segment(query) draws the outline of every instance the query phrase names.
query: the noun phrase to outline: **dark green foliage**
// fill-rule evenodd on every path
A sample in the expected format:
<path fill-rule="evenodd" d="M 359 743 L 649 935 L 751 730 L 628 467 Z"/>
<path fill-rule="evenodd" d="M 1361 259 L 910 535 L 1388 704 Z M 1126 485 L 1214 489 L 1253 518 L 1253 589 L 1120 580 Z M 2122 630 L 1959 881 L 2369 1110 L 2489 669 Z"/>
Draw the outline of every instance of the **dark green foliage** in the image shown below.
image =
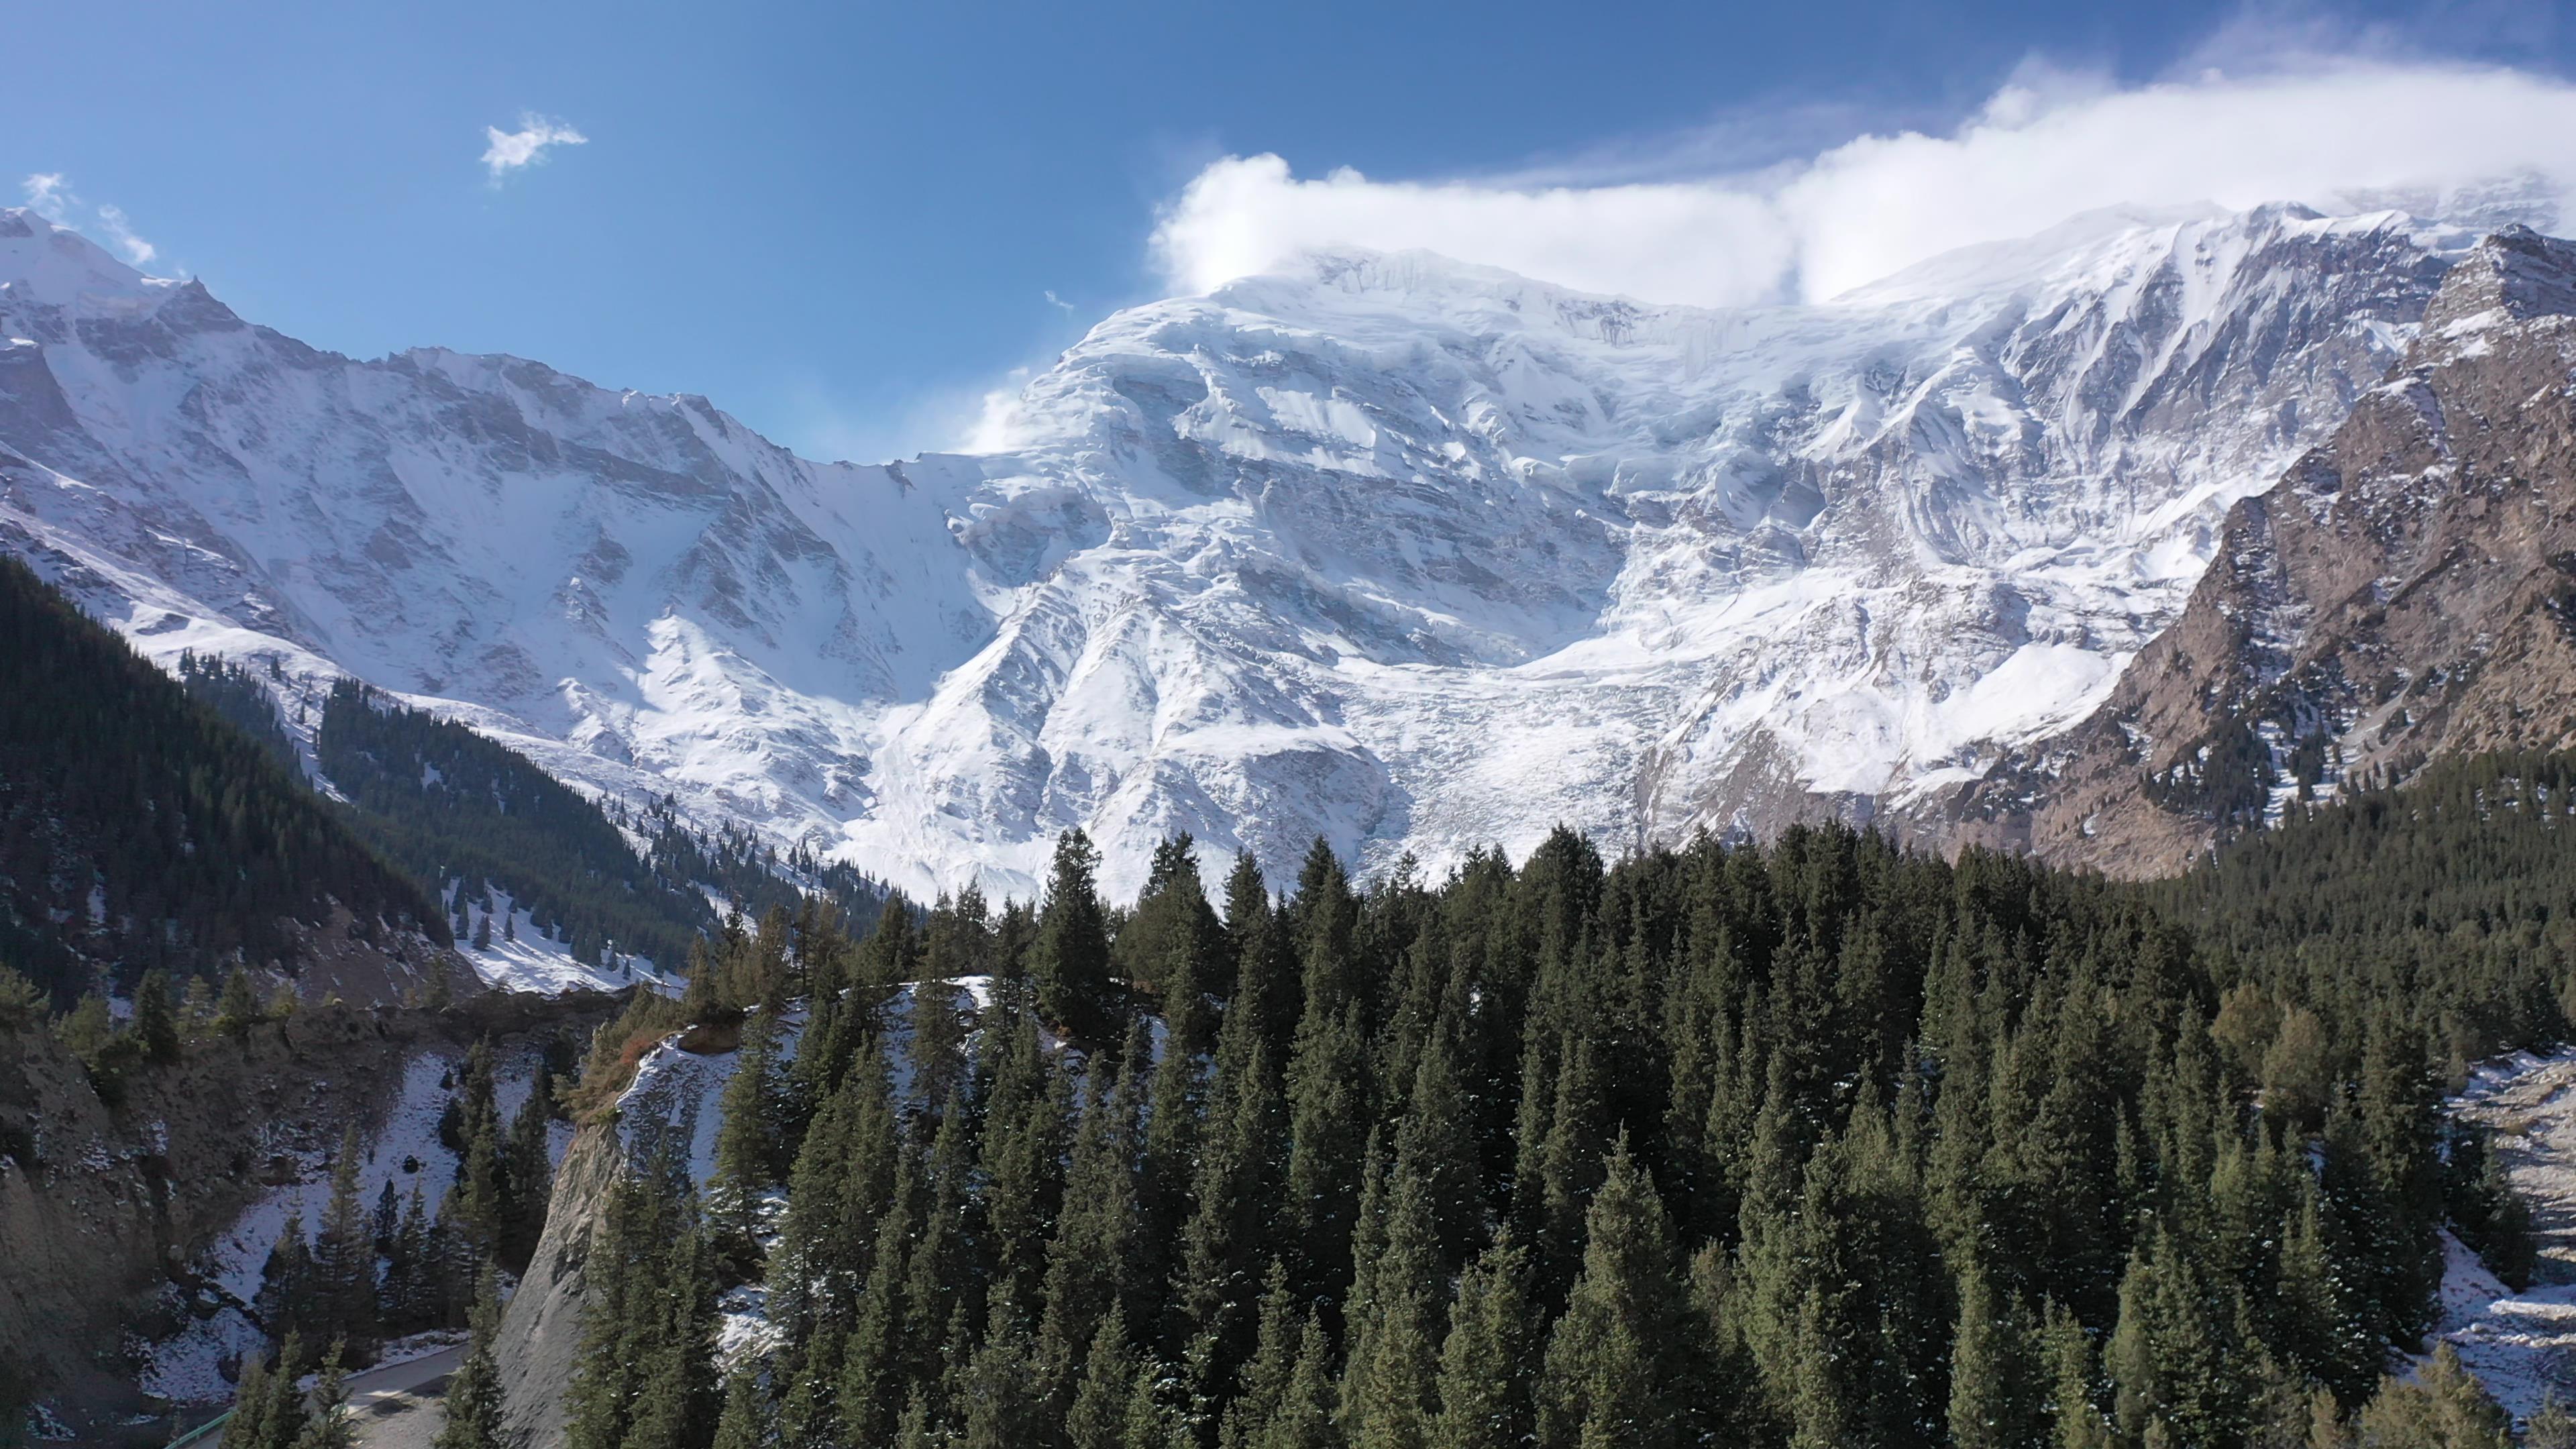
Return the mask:
<path fill-rule="evenodd" d="M 2446 1223 L 2518 1272 L 2523 1210 L 2479 1137 L 2440 1129 L 2444 1082 L 2464 1054 L 2555 1043 L 2565 1032 L 2558 825 L 2528 825 L 2538 792 L 2475 819 L 2518 843 L 2492 889 L 2449 881 L 2387 821 L 2417 818 L 2469 856 L 2498 848 L 2446 811 L 2379 794 L 2302 821 L 2176 883 L 2126 887 L 1973 850 L 1950 862 L 1841 827 L 1797 828 L 1759 849 L 1705 839 L 1613 863 L 1561 830 L 1520 869 L 1480 853 L 1433 888 L 1402 867 L 1362 889 L 1321 849 L 1284 899 L 1238 862 L 1218 924 L 1183 841 L 1167 845 L 1132 913 L 1100 906 L 1088 844 L 1067 836 L 1043 911 L 959 899 L 886 916 L 859 942 L 824 910 L 725 926 L 687 1012 L 747 1032 L 712 1200 L 744 1273 L 763 1255 L 741 1216 L 749 1188 L 783 1176 L 789 1205 L 763 1263 L 780 1350 L 725 1396 L 728 1443 L 775 1428 L 778 1442 L 1304 1449 L 1949 1446 L 2002 1449 L 2341 1444 L 2349 1432 L 2484 1434 L 2490 1416 L 2452 1382 L 2383 1390 L 2383 1366 L 2429 1326 Z M 2367 968 L 2346 979 L 2300 944 L 2348 899 L 2412 942 L 2412 960 L 2352 940 Z M 810 1013 L 790 1069 L 762 1065 L 772 1008 L 793 997 Z M 969 1046 L 951 994 L 908 983 L 972 974 L 992 984 Z M 2344 869 L 2395 870 L 2367 907 Z M 584 1370 L 582 1413 L 604 1414 L 604 1367 Z M 1162 1050 L 1130 1010 L 1159 1008 Z"/>
<path fill-rule="evenodd" d="M 112 963 L 130 980 L 156 966 L 178 976 L 218 972 L 243 955 L 260 964 L 293 958 L 296 921 L 315 928 L 329 921 L 336 901 L 367 931 L 380 922 L 447 942 L 448 924 L 427 894 L 376 856 L 272 754 L 76 610 L 13 557 L 0 565 L 0 762 L 0 956 L 68 1004 L 95 968 Z"/>
<path fill-rule="evenodd" d="M 269 685 L 278 679 L 278 666 L 273 657 L 267 671 L 257 671 L 219 656 L 183 651 L 175 671 L 182 687 L 190 698 L 204 705 L 260 747 L 289 772 L 300 773 L 301 765 L 294 746 L 283 726 Z"/>
<path fill-rule="evenodd" d="M 714 1271 L 691 1192 L 676 1162 L 662 1161 L 623 1176 L 610 1190 L 606 1214 L 584 1265 L 590 1300 L 582 1325 L 582 1345 L 566 1400 L 565 1443 L 575 1449 L 679 1449 L 707 1444 L 714 1435 L 721 1407 L 713 1360 Z"/>
<path fill-rule="evenodd" d="M 336 683 L 325 701 L 315 739 L 316 765 L 356 808 L 352 823 L 389 857 L 426 882 L 463 881 L 463 896 L 477 902 L 496 887 L 585 963 L 599 964 L 605 952 L 645 956 L 668 968 L 686 961 L 690 944 L 716 923 L 704 896 L 647 868 L 601 808 L 548 775 L 524 757 L 461 724 L 411 709 L 356 682 Z"/>
<path fill-rule="evenodd" d="M 1110 982 L 1110 950 L 1105 909 L 1095 886 L 1099 853 L 1082 831 L 1072 829 L 1059 837 L 1030 962 L 1040 1012 L 1079 1042 L 1110 1047 L 1116 1006 Z"/>

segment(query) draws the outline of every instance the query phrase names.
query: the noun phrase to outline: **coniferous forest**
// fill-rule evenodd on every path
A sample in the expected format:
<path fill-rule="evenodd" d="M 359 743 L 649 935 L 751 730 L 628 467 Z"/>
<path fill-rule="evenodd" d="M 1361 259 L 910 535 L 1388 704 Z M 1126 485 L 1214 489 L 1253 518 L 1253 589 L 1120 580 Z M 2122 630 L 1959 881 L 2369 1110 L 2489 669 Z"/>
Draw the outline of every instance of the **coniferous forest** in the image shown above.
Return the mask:
<path fill-rule="evenodd" d="M 260 964 L 293 957 L 295 923 L 320 927 L 344 906 L 363 930 L 379 922 L 447 942 L 445 923 L 428 893 L 361 843 L 285 762 L 96 623 L 13 558 L 0 558 L 0 799 L 0 957 L 65 1003 L 90 984 L 96 964 L 109 961 L 128 985 L 149 970 L 218 975 L 241 958 Z"/>
<path fill-rule="evenodd" d="M 353 806 L 355 826 L 392 859 L 425 881 L 458 882 L 461 896 L 481 900 L 497 885 L 540 926 L 567 939 L 577 959 L 596 965 L 609 948 L 671 964 L 686 961 L 691 943 L 716 923 L 704 893 L 649 867 L 600 808 L 519 755 L 462 724 L 409 708 L 351 679 L 329 689 L 315 735 L 316 764 Z"/>
<path fill-rule="evenodd" d="M 1218 1446 L 2183 1446 L 2506 1445 L 2510 1422 L 2445 1351 L 2409 1380 L 2390 1377 L 2434 1324 L 2447 1226 L 2515 1282 L 2532 1269 L 2523 1211 L 2482 1144 L 2439 1111 L 2463 1062 L 2567 1036 L 2568 915 L 2576 864 L 2566 760 L 2441 764 L 2409 790 L 2368 788 L 2170 883 L 2131 888 L 1976 851 L 1949 862 L 1843 828 L 1798 828 L 1765 846 L 1700 841 L 1612 862 L 1562 830 L 1521 865 L 1482 855 L 1436 883 L 1404 869 L 1361 887 L 1320 843 L 1288 883 L 1240 861 L 1209 897 L 1185 842 L 1168 843 L 1132 908 L 1102 901 L 1088 842 L 1066 835 L 1042 902 L 991 909 L 975 894 L 887 913 L 856 939 L 817 909 L 728 933 L 703 962 L 686 1003 L 644 1002 L 599 1039 L 575 1107 L 598 1118 L 647 1042 L 690 1022 L 742 1041 L 711 1181 L 695 1192 L 675 1156 L 645 1152 L 614 1192 L 587 1268 L 594 1301 L 568 1411 L 572 1445 Z M 764 1288 L 769 1352 L 717 1362 L 718 1298 L 739 1284 Z M 2552 1406 L 2524 1442 L 2568 1443 Z"/>

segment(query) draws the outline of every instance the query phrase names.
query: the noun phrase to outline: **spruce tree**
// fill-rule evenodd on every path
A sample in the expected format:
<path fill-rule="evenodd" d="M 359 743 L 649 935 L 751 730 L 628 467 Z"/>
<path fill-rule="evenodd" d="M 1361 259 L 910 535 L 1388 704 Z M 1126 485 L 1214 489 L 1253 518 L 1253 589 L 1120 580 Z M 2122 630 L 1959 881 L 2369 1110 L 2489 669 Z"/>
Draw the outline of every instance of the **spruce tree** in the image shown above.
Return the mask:
<path fill-rule="evenodd" d="M 217 1006 L 215 1029 L 239 1043 L 246 1040 L 249 1030 L 263 1018 L 255 990 L 246 968 L 237 966 L 228 976 Z"/>
<path fill-rule="evenodd" d="M 1288 1237 L 1300 1286 L 1315 1299 L 1338 1302 L 1348 1291 L 1351 1274 L 1351 1241 L 1368 1125 L 1365 1036 L 1357 1004 L 1333 1010 L 1327 1002 L 1313 1002 L 1299 1028 L 1287 1080 L 1290 1152 L 1285 1182 Z"/>
<path fill-rule="evenodd" d="M 550 1208 L 552 1184 L 550 1128 L 554 1107 L 550 1081 L 542 1063 L 536 1069 L 530 1091 L 513 1120 L 503 1154 L 501 1181 L 503 1188 L 497 1236 L 500 1262 L 514 1270 L 523 1271 L 533 1256 Z"/>
<path fill-rule="evenodd" d="M 301 1214 L 291 1214 L 266 1260 L 255 1305 L 262 1324 L 271 1337 L 282 1339 L 307 1327 L 320 1327 L 327 1321 L 324 1310 L 328 1294 L 317 1294 L 314 1266 Z"/>
<path fill-rule="evenodd" d="M 166 971 L 155 968 L 144 973 L 134 996 L 134 1029 L 148 1060 L 159 1065 L 178 1061 L 181 1054 L 180 1032 L 170 993 L 170 978 Z"/>
<path fill-rule="evenodd" d="M 1106 1050 L 1113 1047 L 1113 1004 L 1106 914 L 1096 887 L 1099 853 L 1082 830 L 1072 829 L 1059 836 L 1030 963 L 1041 1013 L 1079 1043 Z"/>
<path fill-rule="evenodd" d="M 352 1449 L 356 1442 L 356 1421 L 349 1407 L 350 1393 L 343 1361 L 343 1345 L 336 1340 L 317 1369 L 315 1388 L 311 1391 L 309 1412 L 301 1432 L 293 1439 L 293 1449 Z"/>
<path fill-rule="evenodd" d="M 2035 1369 L 2026 1325 L 2017 1307 L 2000 1297 L 1976 1255 L 1970 1252 L 1958 1275 L 1958 1318 L 1950 1350 L 1949 1442 L 1954 1449 L 2016 1449 L 2032 1440 L 2038 1398 L 2031 1382 Z"/>
<path fill-rule="evenodd" d="M 359 1196 L 361 1140 L 354 1125 L 346 1131 L 334 1162 L 331 1193 L 315 1241 L 310 1270 L 309 1302 L 320 1330 L 333 1336 L 335 1355 L 352 1345 L 365 1354 L 377 1335 L 374 1239 Z"/>
<path fill-rule="evenodd" d="M 1335 1427 L 1335 1398 L 1329 1363 L 1330 1343 L 1320 1315 L 1310 1314 L 1303 1330 L 1296 1363 L 1278 1403 L 1249 1449 L 1338 1449 L 1343 1442 Z"/>
<path fill-rule="evenodd" d="M 1651 1449 L 1677 1444 L 1681 1426 L 1679 1391 L 1688 1363 L 1680 1354 L 1690 1337 L 1689 1318 L 1660 1201 L 1623 1137 L 1614 1146 L 1603 1182 L 1586 1215 L 1587 1245 L 1565 1314 L 1550 1334 L 1539 1386 L 1536 1443 L 1548 1449 L 1615 1443 Z"/>
<path fill-rule="evenodd" d="M 767 1400 L 755 1376 L 747 1369 L 737 1369 L 727 1377 L 723 1406 L 712 1442 L 713 1449 L 768 1449 L 772 1431 Z"/>
<path fill-rule="evenodd" d="M 1225 1385 L 1206 1383 L 1208 1397 L 1224 1397 L 1228 1402 L 1220 1423 L 1219 1449 L 1251 1449 L 1285 1399 L 1301 1355 L 1305 1334 L 1305 1322 L 1295 1313 L 1295 1297 L 1284 1262 L 1274 1259 L 1269 1268 L 1257 1316 L 1257 1337 L 1251 1356 L 1242 1366 L 1239 1384 Z"/>
<path fill-rule="evenodd" d="M 1419 1449 L 1427 1443 L 1440 1358 L 1446 1282 L 1428 1182 L 1408 1163 L 1399 1165 L 1371 1261 L 1360 1265 L 1349 1321 L 1349 1345 L 1340 1395 L 1343 1435 L 1355 1449 Z"/>
<path fill-rule="evenodd" d="M 1137 1373 L 1137 1357 L 1127 1340 L 1124 1313 L 1114 1308 L 1102 1319 L 1085 1355 L 1079 1385 L 1072 1398 L 1065 1428 L 1072 1449 L 1122 1449 L 1126 1434 L 1129 1402 Z"/>
<path fill-rule="evenodd" d="M 1505 1242 L 1498 1242 L 1471 1264 L 1461 1277 L 1442 1350 L 1437 1388 L 1438 1410 L 1428 1442 L 1434 1449 L 1503 1449 L 1524 1443 L 1529 1429 L 1527 1341 L 1535 1323 L 1526 1294 L 1526 1254 Z"/>
<path fill-rule="evenodd" d="M 1049 1251 L 1044 1290 L 1046 1307 L 1040 1338 L 1040 1355 L 1052 1365 L 1069 1365 L 1091 1340 L 1107 1314 L 1123 1310 L 1142 1288 L 1130 1276 L 1140 1255 L 1140 1229 L 1134 1181 L 1142 1061 L 1113 1072 L 1105 1060 L 1093 1060 L 1086 1102 L 1066 1173 L 1062 1205 Z M 1107 1389 L 1122 1406 L 1128 1378 L 1122 1367 Z M 1070 1390 L 1070 1380 L 1060 1378 L 1059 1393 Z"/>
<path fill-rule="evenodd" d="M 503 1398 L 495 1349 L 502 1313 L 497 1274 L 488 1262 L 479 1275 L 475 1300 L 470 1318 L 467 1352 L 448 1381 L 443 1397 L 444 1421 L 434 1449 L 514 1449 L 514 1440 L 505 1425 Z"/>
<path fill-rule="evenodd" d="M 775 1181 L 774 1146 L 778 1133 L 775 1108 L 782 1086 L 775 1078 L 776 1020 L 764 1006 L 744 1022 L 735 1071 L 718 1099 L 721 1118 L 708 1194 L 709 1229 L 727 1276 L 747 1276 L 757 1252 L 758 1198 Z"/>

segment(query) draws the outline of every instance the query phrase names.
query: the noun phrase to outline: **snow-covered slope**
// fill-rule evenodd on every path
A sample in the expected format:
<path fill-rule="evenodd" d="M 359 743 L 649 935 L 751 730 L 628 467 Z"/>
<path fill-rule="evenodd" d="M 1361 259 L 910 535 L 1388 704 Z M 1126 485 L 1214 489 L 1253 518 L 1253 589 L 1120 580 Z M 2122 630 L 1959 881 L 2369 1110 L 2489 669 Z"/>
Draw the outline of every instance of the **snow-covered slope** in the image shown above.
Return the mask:
<path fill-rule="evenodd" d="M 611 392 L 519 360 L 423 351 L 353 362 L 243 323 L 197 285 L 149 280 L 25 212 L 0 212 L 0 535 L 152 651 L 280 652 L 290 673 L 346 672 L 457 713 L 594 788 L 660 791 L 826 847 L 903 886 L 1029 890 L 1055 831 L 1082 824 L 1105 844 L 1113 889 L 1133 888 L 1151 842 L 1176 829 L 1285 867 L 1316 833 L 1372 862 L 1410 848 L 1435 865 L 1485 841 L 1522 849 L 1560 820 L 1617 843 L 1829 810 L 1861 815 L 1956 779 L 2090 711 L 2131 655 L 2182 607 L 2230 502 L 2264 487 L 2397 357 L 2443 269 L 2475 236 L 2394 213 L 2335 219 L 2280 206 L 2242 214 L 2088 216 L 2037 239 L 1947 257 L 1828 305 L 1711 312 L 1592 297 L 1426 255 L 1343 254 L 1111 317 L 1025 389 L 1008 451 L 863 467 L 795 459 L 700 400 Z"/>

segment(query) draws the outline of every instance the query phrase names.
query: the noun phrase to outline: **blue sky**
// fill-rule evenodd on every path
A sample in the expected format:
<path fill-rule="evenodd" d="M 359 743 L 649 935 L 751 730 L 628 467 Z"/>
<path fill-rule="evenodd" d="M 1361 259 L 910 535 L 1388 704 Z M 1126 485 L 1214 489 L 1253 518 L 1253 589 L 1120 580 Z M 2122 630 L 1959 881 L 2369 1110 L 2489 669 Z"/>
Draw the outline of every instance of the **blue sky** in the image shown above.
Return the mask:
<path fill-rule="evenodd" d="M 115 216 L 156 251 L 150 270 L 191 272 L 252 320 L 358 356 L 426 343 L 531 356 L 607 385 L 699 393 L 802 451 L 880 456 L 953 442 L 982 391 L 1067 344 L 1107 310 L 1224 273 L 1285 236 L 1413 244 L 1493 229 L 1476 206 L 1552 186 L 1670 201 L 1652 188 L 1806 165 L 1857 135 L 1915 129 L 1937 138 L 2051 105 L 2117 130 L 2103 99 L 2285 54 L 2305 65 L 2505 64 L 2545 84 L 2569 70 L 2571 31 L 2542 3 L 2245 10 L 2241 5 L 1775 3 L 1762 5 L 1002 4 L 793 6 L 23 4 L 0 9 L 12 56 L 0 178 L 61 177 L 45 194 L 67 220 L 105 237 Z M 1769 243 L 1711 259 L 1680 281 L 1640 251 L 1565 260 L 1562 279 L 1704 302 L 1864 273 L 1902 255 L 1836 252 L 1793 226 Z M 487 128 L 523 133 L 534 116 L 582 135 L 494 179 Z M 2219 177 L 2209 195 L 2311 179 L 2298 155 L 2257 176 Z M 1936 157 L 1872 162 L 1899 177 L 2000 153 L 1954 147 Z M 1797 208 L 1810 230 L 1855 214 L 1848 194 Z M 1378 186 L 1325 196 L 1312 181 L 1345 166 Z M 2048 197 L 1980 210 L 2006 231 Z M 1737 230 L 1723 208 L 1688 214 L 1693 232 Z M 1554 265 L 1558 251 L 1481 258 L 1533 269 Z M 1634 231 L 1615 209 L 1581 231 Z M 1268 153 L 1273 169 L 1209 169 Z M 1696 285 L 1734 266 L 1750 280 Z M 2389 107 L 2346 88 L 2357 110 Z"/>

